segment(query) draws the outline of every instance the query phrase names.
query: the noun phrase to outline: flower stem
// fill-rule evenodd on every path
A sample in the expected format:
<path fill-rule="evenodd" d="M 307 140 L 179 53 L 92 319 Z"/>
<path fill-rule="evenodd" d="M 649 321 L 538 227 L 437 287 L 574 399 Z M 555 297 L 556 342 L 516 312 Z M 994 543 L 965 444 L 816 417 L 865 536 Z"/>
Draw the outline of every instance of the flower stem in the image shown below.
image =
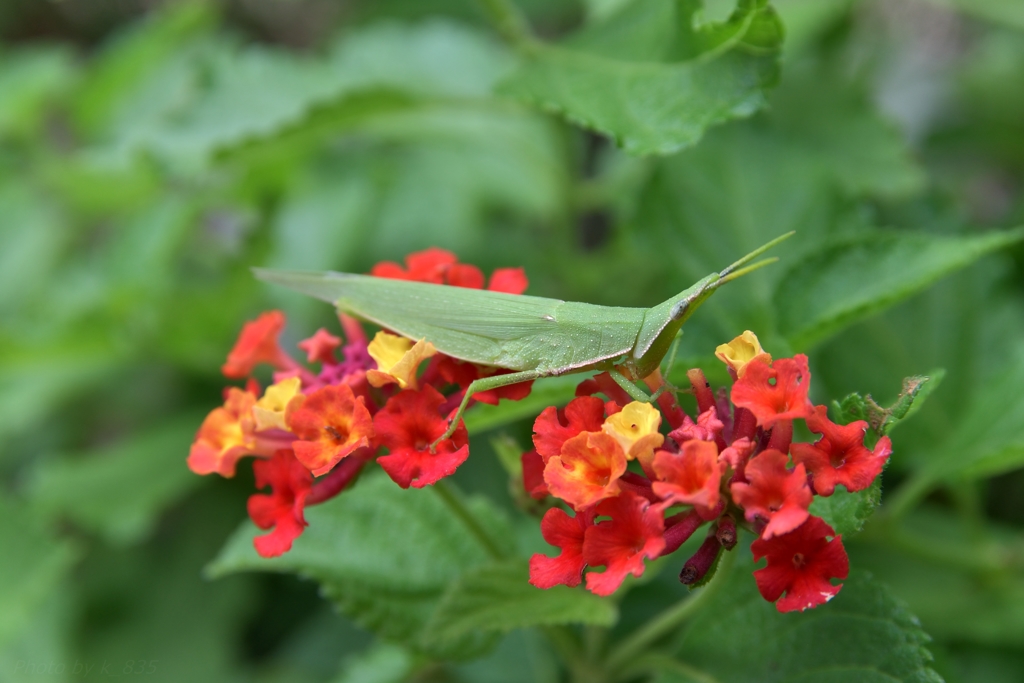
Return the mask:
<path fill-rule="evenodd" d="M 503 548 L 494 541 L 479 523 L 473 514 L 465 505 L 460 496 L 447 482 L 442 480 L 435 483 L 432 487 L 448 507 L 460 520 L 493 560 L 502 560 L 507 558 L 507 554 Z"/>
<path fill-rule="evenodd" d="M 619 671 L 651 645 L 673 630 L 700 610 L 720 589 L 733 562 L 734 554 L 730 552 L 725 554 L 715 575 L 707 586 L 694 596 L 688 597 L 663 612 L 650 621 L 647 625 L 635 632 L 610 653 L 606 662 L 608 670 Z"/>
<path fill-rule="evenodd" d="M 516 45 L 521 45 L 530 41 L 531 32 L 525 17 L 517 6 L 510 0 L 477 0 L 477 3 L 482 9 L 492 24 L 504 38 Z"/>

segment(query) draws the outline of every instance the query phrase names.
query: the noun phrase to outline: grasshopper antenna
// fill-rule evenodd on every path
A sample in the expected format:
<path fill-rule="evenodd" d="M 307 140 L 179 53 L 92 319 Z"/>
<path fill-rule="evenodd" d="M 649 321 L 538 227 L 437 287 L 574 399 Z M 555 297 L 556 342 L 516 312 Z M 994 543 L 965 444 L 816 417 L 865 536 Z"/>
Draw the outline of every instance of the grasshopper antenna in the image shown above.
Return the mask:
<path fill-rule="evenodd" d="M 778 260 L 777 258 L 766 259 L 753 264 L 748 267 L 744 267 L 775 246 L 795 234 L 795 231 L 790 231 L 772 240 L 746 255 L 727 267 L 719 273 L 720 280 L 718 282 L 723 283 L 737 278 Z"/>
<path fill-rule="evenodd" d="M 765 266 L 779 261 L 779 257 L 771 257 L 754 263 L 748 266 L 727 273 L 724 277 L 720 277 L 714 284 L 717 286 L 739 278 Z"/>

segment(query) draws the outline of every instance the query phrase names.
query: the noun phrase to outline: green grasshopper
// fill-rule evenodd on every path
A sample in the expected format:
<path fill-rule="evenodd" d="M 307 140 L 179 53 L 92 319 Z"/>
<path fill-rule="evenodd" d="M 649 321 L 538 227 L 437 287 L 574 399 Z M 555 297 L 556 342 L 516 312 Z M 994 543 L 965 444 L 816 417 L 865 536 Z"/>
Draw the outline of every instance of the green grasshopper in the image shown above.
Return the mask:
<path fill-rule="evenodd" d="M 451 437 L 473 394 L 539 378 L 603 369 L 636 400 L 652 400 L 633 383 L 655 372 L 684 322 L 721 285 L 777 260 L 773 258 L 750 262 L 794 233 L 788 233 L 751 252 L 720 272 L 710 274 L 677 295 L 649 309 L 606 306 L 345 273 L 254 270 L 257 277 L 332 303 L 340 312 L 365 320 L 413 340 L 426 339 L 441 353 L 463 361 L 505 369 L 513 372 L 481 378 L 471 382 L 446 432 L 438 441 Z"/>

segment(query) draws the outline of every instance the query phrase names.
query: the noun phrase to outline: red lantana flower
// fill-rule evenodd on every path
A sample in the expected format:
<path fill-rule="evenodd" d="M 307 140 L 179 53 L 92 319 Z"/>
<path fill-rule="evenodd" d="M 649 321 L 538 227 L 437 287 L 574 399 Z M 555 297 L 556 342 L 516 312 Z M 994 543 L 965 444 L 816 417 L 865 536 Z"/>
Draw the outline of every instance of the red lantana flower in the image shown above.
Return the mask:
<path fill-rule="evenodd" d="M 716 443 L 694 439 L 684 443 L 679 454 L 664 450 L 656 452 L 653 463 L 653 469 L 659 480 L 652 483 L 653 492 L 667 502 L 692 505 L 703 515 L 709 514 L 718 505 L 720 498 L 719 486 L 725 466 L 718 461 L 718 452 Z"/>
<path fill-rule="evenodd" d="M 492 291 L 502 292 L 517 295 L 521 294 L 528 288 L 528 280 L 525 274 L 525 269 L 521 268 L 500 268 L 493 271 L 487 288 Z"/>
<path fill-rule="evenodd" d="M 483 289 L 485 281 L 483 273 L 475 266 L 467 264 L 459 264 L 455 255 L 449 251 L 437 248 L 430 248 L 411 254 L 405 258 L 406 268 L 392 262 L 382 262 L 373 267 L 371 274 L 378 277 L 407 280 L 477 289 Z M 488 290 L 520 295 L 529 286 L 523 268 L 503 268 L 493 271 Z"/>
<path fill-rule="evenodd" d="M 307 352 L 307 361 L 311 363 L 317 362 L 329 365 L 336 364 L 338 361 L 334 351 L 341 343 L 341 339 L 327 332 L 324 328 L 320 328 L 313 336 L 297 343 L 297 347 Z"/>
<path fill-rule="evenodd" d="M 374 266 L 371 271 L 371 275 L 385 278 L 416 281 L 437 284 L 444 284 L 444 277 L 449 267 L 457 261 L 457 257 L 451 252 L 437 248 L 430 248 L 408 255 L 405 259 L 407 269 L 393 262 L 383 262 Z"/>
<path fill-rule="evenodd" d="M 445 401 L 445 397 L 429 385 L 418 391 L 406 390 L 391 397 L 382 410 L 375 415 L 374 421 L 379 443 L 389 449 L 390 454 L 379 457 L 377 461 L 393 480 L 403 488 L 411 486 L 418 488 L 433 484 L 454 472 L 466 459 L 469 453 L 467 432 L 464 423 L 460 423 L 451 438 L 441 441 L 432 454 L 429 446 L 448 429 L 447 419 L 439 412 Z"/>
<path fill-rule="evenodd" d="M 719 456 L 719 461 L 727 465 L 733 469 L 735 477 L 739 480 L 745 479 L 745 467 L 756 446 L 748 437 L 743 437 L 733 441 L 730 445 L 721 452 Z"/>
<path fill-rule="evenodd" d="M 288 551 L 307 525 L 303 512 L 305 501 L 311 489 L 313 478 L 308 469 L 298 461 L 291 450 L 278 450 L 271 459 L 254 461 L 253 467 L 257 489 L 271 486 L 271 494 L 255 494 L 249 497 L 247 507 L 250 518 L 261 529 L 274 529 L 271 533 L 253 538 L 254 545 L 259 555 L 266 558 L 279 556 Z"/>
<path fill-rule="evenodd" d="M 544 476 L 549 492 L 567 502 L 576 509 L 582 509 L 593 505 L 602 499 L 617 495 L 619 491 L 618 480 L 626 471 L 627 463 L 625 454 L 617 441 L 604 432 L 582 432 L 564 443 L 560 455 L 550 458 L 545 467 Z"/>
<path fill-rule="evenodd" d="M 356 397 L 348 384 L 326 386 L 308 395 L 298 408 L 285 415 L 290 430 L 301 440 L 293 442 L 292 447 L 298 460 L 317 476 L 324 474 L 331 470 L 337 462 L 359 448 L 368 446 L 374 434 L 373 422 L 362 396 Z"/>
<path fill-rule="evenodd" d="M 194 473 L 202 475 L 213 473 L 229 478 L 234 476 L 238 459 L 249 453 L 253 445 L 253 433 L 255 425 L 252 415 L 252 409 L 257 399 L 255 392 L 232 387 L 227 390 L 224 406 L 211 411 L 200 426 L 190 450 L 187 462 L 188 466 Z"/>
<path fill-rule="evenodd" d="M 813 415 L 805 421 L 812 432 L 821 434 L 822 438 L 813 444 L 795 443 L 791 448 L 794 461 L 804 464 L 811 474 L 814 491 L 821 496 L 831 496 L 837 484 L 843 484 L 851 493 L 867 488 L 882 471 L 892 451 L 890 438 L 884 436 L 879 439 L 872 452 L 862 445 L 868 424 L 862 420 L 845 425 L 837 425 L 829 420 L 826 406 L 817 406 Z"/>
<path fill-rule="evenodd" d="M 573 399 L 562 411 L 552 406 L 545 409 L 535 421 L 533 441 L 537 451 L 546 462 L 552 457 L 560 455 L 564 442 L 582 432 L 600 432 L 604 419 L 604 402 L 595 397 L 585 396 Z"/>
<path fill-rule="evenodd" d="M 748 364 L 742 377 L 734 383 L 731 392 L 731 399 L 734 405 L 750 410 L 756 418 L 759 426 L 769 429 L 778 421 L 810 417 L 813 409 L 808 397 L 811 377 L 806 356 L 798 353 L 794 358 L 777 359 L 772 365 L 756 359 Z"/>
<path fill-rule="evenodd" d="M 541 532 L 545 540 L 551 545 L 561 549 L 559 555 L 553 558 L 539 553 L 532 555 L 530 562 L 530 583 L 536 587 L 546 589 L 558 585 L 576 586 L 580 583 L 583 571 L 586 565 L 583 558 L 583 548 L 585 533 L 593 524 L 594 510 L 577 512 L 573 518 L 559 508 L 551 508 L 545 514 L 541 522 Z"/>
<path fill-rule="evenodd" d="M 845 579 L 848 575 L 849 561 L 841 540 L 830 526 L 821 519 L 813 516 L 794 531 L 768 539 L 757 539 L 751 546 L 755 561 L 767 556 L 768 566 L 753 572 L 761 595 L 770 602 L 778 601 L 776 607 L 781 612 L 809 609 L 828 602 L 839 592 L 841 585 L 832 585 L 831 578 Z M 785 597 L 778 600 L 785 593 Z"/>
<path fill-rule="evenodd" d="M 809 516 L 808 509 L 813 498 L 803 465 L 798 464 L 791 473 L 787 468 L 788 457 L 778 450 L 766 450 L 749 461 L 745 468 L 745 476 L 751 483 L 732 483 L 730 488 L 734 501 L 744 509 L 747 521 L 753 522 L 759 517 L 769 522 L 760 535 L 764 539 L 790 532 L 805 522 Z"/>
<path fill-rule="evenodd" d="M 617 497 L 602 501 L 596 508 L 596 515 L 612 517 L 601 522 L 586 531 L 583 546 L 583 560 L 589 566 L 606 566 L 605 572 L 587 572 L 586 586 L 593 593 L 603 596 L 611 595 L 621 584 L 628 573 L 640 578 L 645 570 L 644 558 L 655 559 L 665 549 L 663 513 L 643 497 L 627 491 Z"/>
<path fill-rule="evenodd" d="M 695 439 L 714 442 L 724 429 L 724 424 L 718 417 L 716 409 L 712 407 L 699 414 L 695 423 L 688 415 L 684 415 L 682 426 L 670 432 L 669 437 L 680 443 Z"/>
<path fill-rule="evenodd" d="M 545 466 L 543 459 L 535 450 L 531 450 L 522 454 L 521 458 L 523 486 L 525 491 L 535 500 L 539 500 L 545 498 L 549 493 L 543 474 Z"/>
<path fill-rule="evenodd" d="M 294 361 L 280 346 L 278 338 L 285 325 L 285 318 L 282 312 L 275 310 L 261 314 L 255 321 L 246 322 L 235 345 L 230 352 L 226 362 L 221 369 L 226 377 L 237 379 L 247 377 L 258 364 L 265 363 L 270 364 L 278 370 L 288 369 L 294 366 Z"/>

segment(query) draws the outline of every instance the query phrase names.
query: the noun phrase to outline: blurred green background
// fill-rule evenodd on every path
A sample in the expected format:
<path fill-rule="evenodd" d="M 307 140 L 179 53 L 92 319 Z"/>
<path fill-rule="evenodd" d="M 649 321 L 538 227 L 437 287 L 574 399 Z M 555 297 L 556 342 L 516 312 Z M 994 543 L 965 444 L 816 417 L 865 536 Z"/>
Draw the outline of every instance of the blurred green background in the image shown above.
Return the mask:
<path fill-rule="evenodd" d="M 949 681 L 1024 681 L 1024 252 L 1006 230 L 1024 223 L 1024 5 L 1018 0 L 780 0 L 774 3 L 786 28 L 781 77 L 759 113 L 709 128 L 701 141 L 673 153 L 638 157 L 499 88 L 522 65 L 469 0 L 226 0 L 217 3 L 138 0 L 4 0 L 0 5 L 0 647 L 0 681 L 53 681 L 135 675 L 149 681 L 398 681 L 409 677 L 498 682 L 556 680 L 549 654 L 526 632 L 514 632 L 484 659 L 466 665 L 429 662 L 399 646 L 382 644 L 319 596 L 316 583 L 287 574 L 250 573 L 207 581 L 201 572 L 244 517 L 253 478 L 245 465 L 235 480 L 193 476 L 184 465 L 192 435 L 226 384 L 217 372 L 242 323 L 270 306 L 286 309 L 290 344 L 333 322 L 329 308 L 254 282 L 249 266 L 366 271 L 376 262 L 436 244 L 485 269 L 525 265 L 533 294 L 613 305 L 650 306 L 782 232 L 799 231 L 779 252 L 781 263 L 725 288 L 688 324 L 680 356 L 725 376 L 708 360 L 715 345 L 750 327 L 776 356 L 808 351 L 818 403 L 858 390 L 889 403 L 906 375 L 929 374 L 934 389 L 919 412 L 896 431 L 881 513 L 848 545 L 853 566 L 869 569 L 912 607 L 933 639 L 936 667 Z M 507 412 L 476 415 L 472 458 L 455 478 L 466 491 L 488 494 L 514 515 L 505 473 L 489 449 L 495 426 L 528 443 L 530 424 Z M 623 0 L 522 0 L 536 34 L 552 42 L 621 11 Z M 734 3 L 708 0 L 703 18 L 721 21 Z M 566 400 L 573 385 L 553 381 L 543 398 Z M 647 612 L 640 599 L 624 618 L 639 623 Z"/>

